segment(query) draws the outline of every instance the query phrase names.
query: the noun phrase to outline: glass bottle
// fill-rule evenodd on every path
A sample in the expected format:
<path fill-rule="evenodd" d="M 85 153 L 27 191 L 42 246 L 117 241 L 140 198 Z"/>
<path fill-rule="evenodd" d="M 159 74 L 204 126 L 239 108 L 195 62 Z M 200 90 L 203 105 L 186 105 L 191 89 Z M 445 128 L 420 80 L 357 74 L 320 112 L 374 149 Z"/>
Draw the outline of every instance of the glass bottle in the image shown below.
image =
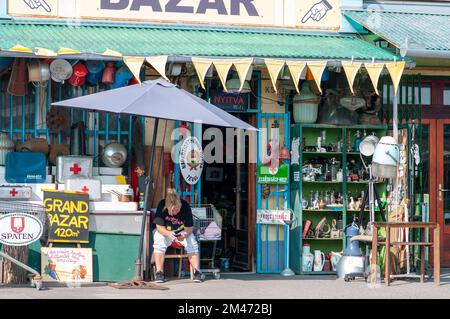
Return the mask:
<path fill-rule="evenodd" d="M 359 130 L 357 130 L 354 144 L 354 148 L 355 152 L 359 152 L 359 146 L 361 142 L 361 135 Z"/>

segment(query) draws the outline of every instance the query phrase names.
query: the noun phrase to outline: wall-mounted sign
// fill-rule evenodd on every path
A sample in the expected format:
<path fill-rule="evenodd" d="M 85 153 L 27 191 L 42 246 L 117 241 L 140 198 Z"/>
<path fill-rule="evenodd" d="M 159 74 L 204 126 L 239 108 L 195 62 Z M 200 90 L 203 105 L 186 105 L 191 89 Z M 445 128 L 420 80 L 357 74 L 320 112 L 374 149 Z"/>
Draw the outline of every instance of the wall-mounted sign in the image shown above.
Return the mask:
<path fill-rule="evenodd" d="M 70 0 L 8 0 L 8 14 L 15 16 L 39 16 L 51 18 L 129 20 L 162 22 L 224 24 L 262 26 L 273 26 L 315 29 L 338 29 L 340 25 L 340 0 L 334 0 L 186 0 Z"/>
<path fill-rule="evenodd" d="M 179 161 L 180 168 L 183 177 L 188 184 L 193 185 L 197 183 L 200 179 L 203 170 L 204 162 L 204 156 L 201 144 L 196 137 L 191 137 L 186 138 L 182 144 L 180 152 Z"/>
<path fill-rule="evenodd" d="M 260 224 L 272 224 L 285 225 L 285 222 L 291 220 L 291 211 L 289 210 L 272 210 L 258 209 L 257 212 L 257 223 Z"/>
<path fill-rule="evenodd" d="M 226 111 L 243 111 L 247 110 L 249 103 L 250 98 L 249 94 L 243 94 L 235 93 L 237 94 L 214 91 L 210 91 L 210 103 Z"/>
<path fill-rule="evenodd" d="M 65 282 L 86 283 L 93 282 L 92 250 L 91 248 L 43 248 L 41 250 L 41 274 L 44 282 Z"/>
<path fill-rule="evenodd" d="M 288 184 L 289 180 L 289 166 L 288 164 L 284 164 L 280 165 L 274 174 L 271 172 L 271 168 L 270 167 L 263 164 L 259 164 L 258 167 L 258 171 L 257 182 L 261 184 Z"/>
<path fill-rule="evenodd" d="M 80 193 L 69 191 L 44 191 L 44 200 L 43 202 L 45 211 L 49 214 L 50 225 L 49 230 L 49 242 L 80 243 L 89 243 L 89 194 L 85 193 Z"/>
<path fill-rule="evenodd" d="M 41 221 L 36 217 L 32 215 L 28 214 L 16 213 L 0 215 L 0 243 L 5 245 L 14 246 L 25 246 L 30 244 L 39 240 L 43 233 L 43 225 Z"/>

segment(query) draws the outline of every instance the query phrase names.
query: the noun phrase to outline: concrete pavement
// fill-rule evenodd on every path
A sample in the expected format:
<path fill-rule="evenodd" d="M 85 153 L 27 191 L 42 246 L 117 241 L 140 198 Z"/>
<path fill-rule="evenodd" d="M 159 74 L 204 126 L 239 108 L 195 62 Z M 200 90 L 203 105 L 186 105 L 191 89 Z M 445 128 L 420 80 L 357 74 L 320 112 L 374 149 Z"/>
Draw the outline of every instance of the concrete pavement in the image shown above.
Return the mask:
<path fill-rule="evenodd" d="M 170 289 L 165 291 L 131 289 L 119 290 L 100 283 L 96 283 L 90 286 L 78 288 L 64 286 L 60 287 L 48 287 L 44 290 L 40 291 L 30 287 L 13 287 L 0 286 L 0 299 L 220 299 L 321 299 L 326 298 L 343 299 L 362 298 L 366 299 L 381 298 L 400 298 L 404 299 L 419 298 L 450 298 L 450 271 L 444 271 L 442 277 L 440 286 L 435 286 L 433 282 L 428 282 L 421 284 L 416 280 L 397 280 L 389 287 L 382 285 L 378 288 L 369 288 L 364 281 L 360 280 L 349 283 L 337 279 L 333 276 L 306 276 L 284 277 L 277 275 L 236 274 L 222 274 L 221 280 L 216 280 L 209 276 L 203 284 L 195 284 L 186 279 L 169 281 L 164 285 Z"/>

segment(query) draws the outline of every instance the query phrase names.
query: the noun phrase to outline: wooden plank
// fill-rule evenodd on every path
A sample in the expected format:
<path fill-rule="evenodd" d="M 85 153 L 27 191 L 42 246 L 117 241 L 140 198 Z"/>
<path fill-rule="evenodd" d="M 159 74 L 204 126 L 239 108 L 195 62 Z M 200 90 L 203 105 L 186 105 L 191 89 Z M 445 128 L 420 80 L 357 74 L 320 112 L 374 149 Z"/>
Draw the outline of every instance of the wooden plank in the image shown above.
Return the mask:
<path fill-rule="evenodd" d="M 434 280 L 435 284 L 439 285 L 440 283 L 440 228 L 438 224 L 438 227 L 434 229 L 434 257 Z"/>
<path fill-rule="evenodd" d="M 386 243 L 385 248 L 386 246 L 385 261 L 385 282 L 388 287 L 390 284 L 390 240 L 390 227 L 388 226 L 386 226 Z"/>

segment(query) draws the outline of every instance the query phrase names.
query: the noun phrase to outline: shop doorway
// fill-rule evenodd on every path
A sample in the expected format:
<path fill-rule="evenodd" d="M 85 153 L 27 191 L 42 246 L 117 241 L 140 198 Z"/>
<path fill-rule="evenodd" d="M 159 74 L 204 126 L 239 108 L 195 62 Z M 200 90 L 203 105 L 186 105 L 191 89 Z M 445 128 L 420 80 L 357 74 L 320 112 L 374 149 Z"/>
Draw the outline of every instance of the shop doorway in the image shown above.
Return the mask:
<path fill-rule="evenodd" d="M 437 120 L 435 119 L 424 119 L 422 122 L 422 138 L 424 142 L 422 153 L 423 169 L 423 184 L 425 193 L 429 193 L 429 209 L 430 221 L 437 222 L 440 224 L 441 232 L 441 267 L 450 267 L 450 119 Z"/>
<path fill-rule="evenodd" d="M 235 139 L 234 148 L 230 149 L 225 143 L 223 149 L 224 163 L 217 163 L 205 164 L 205 172 L 202 177 L 201 195 L 203 205 L 213 204 L 223 218 L 222 233 L 222 240 L 217 242 L 215 254 L 215 263 L 222 271 L 239 272 L 253 271 L 254 267 L 255 225 L 256 186 L 255 173 L 255 164 L 249 163 L 249 154 L 251 150 L 248 138 L 246 138 L 245 149 L 245 161 L 242 163 L 238 161 L 238 153 L 237 139 Z M 252 125 L 256 122 L 254 114 L 237 113 L 236 116 Z M 214 245 L 205 241 L 202 245 L 202 256 L 210 256 Z M 231 156 L 226 160 L 227 156 L 231 151 L 235 160 L 230 163 Z M 222 132 L 225 142 L 226 128 L 218 128 Z M 203 126 L 203 133 L 210 127 Z M 204 148 L 211 141 L 204 141 Z M 209 267 L 205 263 L 204 267 Z"/>

